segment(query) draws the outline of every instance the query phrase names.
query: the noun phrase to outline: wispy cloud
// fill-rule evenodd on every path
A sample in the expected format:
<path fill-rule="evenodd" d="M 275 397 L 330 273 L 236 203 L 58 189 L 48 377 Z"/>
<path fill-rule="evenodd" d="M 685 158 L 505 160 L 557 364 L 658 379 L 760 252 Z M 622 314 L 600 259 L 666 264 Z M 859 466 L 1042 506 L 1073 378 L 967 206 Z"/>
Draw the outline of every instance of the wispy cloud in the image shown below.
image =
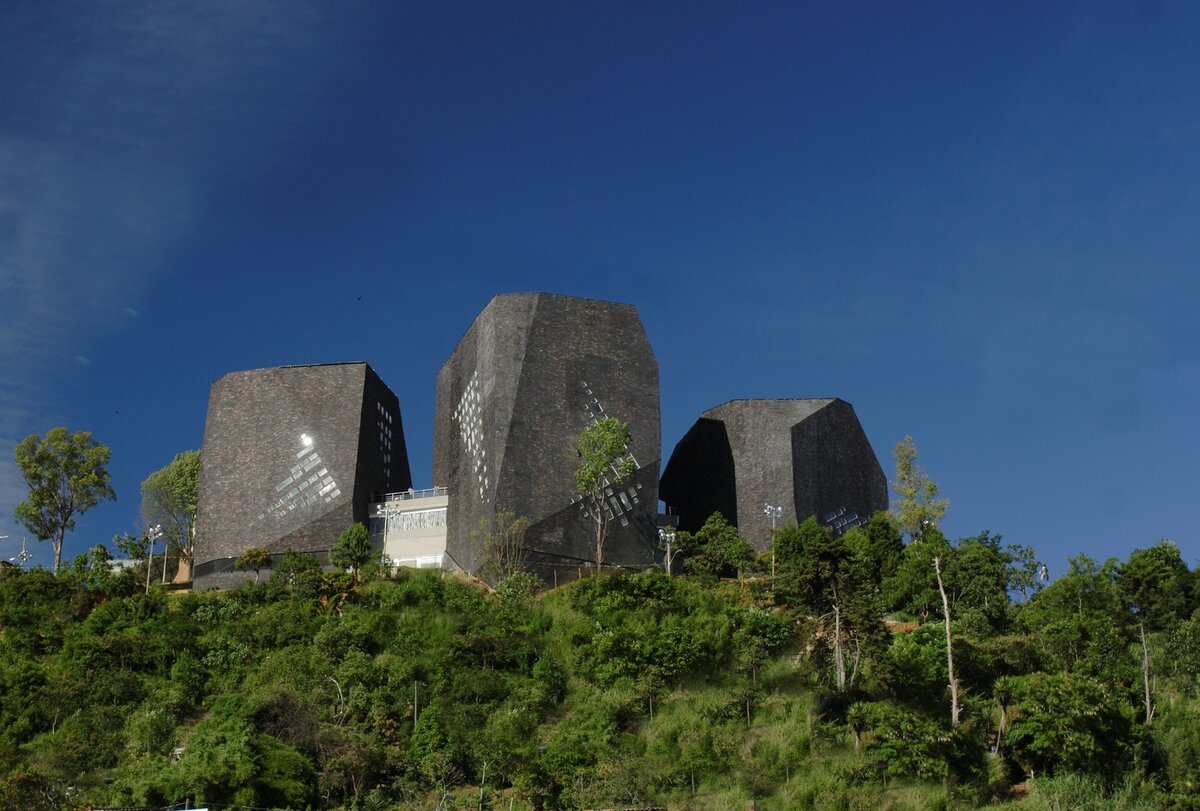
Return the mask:
<path fill-rule="evenodd" d="M 296 79 L 288 71 L 319 34 L 319 21 L 301 4 L 224 2 L 187 7 L 147 2 L 114 8 L 78 4 L 71 13 L 50 6 L 7 4 L 0 10 L 0 382 L 0 534 L 13 534 L 4 527 L 26 490 L 11 453 L 21 437 L 53 425 L 52 381 L 91 362 L 83 351 L 99 333 L 124 328 L 141 314 L 138 304 L 155 275 L 167 272 L 164 255 L 189 228 L 220 168 L 228 172 L 225 151 L 241 166 L 252 165 L 269 147 L 269 132 L 258 133 L 258 143 L 228 143 L 231 118 L 245 112 L 249 94 L 278 92 L 285 102 L 309 91 L 301 80 L 289 94 L 275 84 Z"/>

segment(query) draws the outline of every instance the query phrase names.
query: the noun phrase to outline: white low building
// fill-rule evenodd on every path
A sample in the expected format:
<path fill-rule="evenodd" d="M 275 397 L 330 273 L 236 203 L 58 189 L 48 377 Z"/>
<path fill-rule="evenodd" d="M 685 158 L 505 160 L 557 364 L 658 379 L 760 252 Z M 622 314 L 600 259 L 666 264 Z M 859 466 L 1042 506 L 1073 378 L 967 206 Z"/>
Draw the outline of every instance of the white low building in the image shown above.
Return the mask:
<path fill-rule="evenodd" d="M 412 490 L 388 494 L 370 505 L 370 535 L 374 548 L 395 567 L 422 568 L 458 568 L 446 553 L 448 494 L 446 487 L 416 491 Z"/>

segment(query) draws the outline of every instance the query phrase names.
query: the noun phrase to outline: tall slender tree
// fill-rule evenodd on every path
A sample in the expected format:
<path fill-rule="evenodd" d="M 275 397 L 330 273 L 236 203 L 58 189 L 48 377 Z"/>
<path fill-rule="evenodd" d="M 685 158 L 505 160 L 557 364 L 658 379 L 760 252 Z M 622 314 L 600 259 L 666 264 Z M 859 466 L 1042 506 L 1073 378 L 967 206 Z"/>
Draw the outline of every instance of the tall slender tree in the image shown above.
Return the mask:
<path fill-rule="evenodd" d="M 612 488 L 625 484 L 635 473 L 638 466 L 628 451 L 632 441 L 629 425 L 611 417 L 605 417 L 591 423 L 580 435 L 577 446 L 578 460 L 575 475 L 577 492 L 582 496 L 594 523 L 595 533 L 594 538 L 595 560 L 598 570 L 603 564 L 607 525 L 612 512 L 608 502 Z"/>
<path fill-rule="evenodd" d="M 165 548 L 174 550 L 179 557 L 181 568 L 185 566 L 190 573 L 194 527 L 198 504 L 200 453 L 197 449 L 180 452 L 167 466 L 150 474 L 141 485 L 142 498 L 141 511 L 142 519 L 146 527 L 161 526 Z"/>
<path fill-rule="evenodd" d="M 917 463 L 917 448 L 911 436 L 907 436 L 895 446 L 893 453 L 896 463 L 896 477 L 891 483 L 898 497 L 890 514 L 898 529 L 907 535 L 910 541 L 922 541 L 929 531 L 937 528 L 947 509 L 948 499 L 939 498 L 939 488 Z"/>
<path fill-rule="evenodd" d="M 66 533 L 74 529 L 76 518 L 103 500 L 116 498 L 107 469 L 111 449 L 93 439 L 90 432 L 82 431 L 70 432 L 64 427 L 56 427 L 47 432 L 44 438 L 36 434 L 27 437 L 14 448 L 15 460 L 29 488 L 28 497 L 14 509 L 15 517 L 40 541 L 50 541 L 54 551 L 54 573 L 58 573 L 61 563 L 62 549 Z"/>

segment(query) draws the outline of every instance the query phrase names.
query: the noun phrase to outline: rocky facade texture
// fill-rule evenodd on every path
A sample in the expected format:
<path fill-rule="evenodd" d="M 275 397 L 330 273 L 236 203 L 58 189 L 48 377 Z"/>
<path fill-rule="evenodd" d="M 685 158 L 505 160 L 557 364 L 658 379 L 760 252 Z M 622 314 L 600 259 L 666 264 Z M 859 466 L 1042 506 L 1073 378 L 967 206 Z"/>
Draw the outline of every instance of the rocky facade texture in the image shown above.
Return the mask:
<path fill-rule="evenodd" d="M 367 522 L 371 495 L 412 487 L 398 398 L 365 362 L 271 368 L 227 374 L 212 385 L 202 450 L 194 575 L 196 588 L 232 585 L 246 576 L 233 568 L 233 560 L 248 548 L 257 547 L 280 553 L 287 549 L 323 553 L 332 547 L 340 534 L 354 521 Z"/>
<path fill-rule="evenodd" d="M 765 511 L 766 504 L 783 508 L 777 526 L 815 516 L 820 520 L 842 510 L 841 520 L 855 513 L 863 519 L 888 507 L 887 480 L 851 405 L 837 398 L 821 399 L 734 400 L 705 412 L 677 445 L 663 473 L 660 490 L 664 502 L 680 516 L 680 528 L 695 532 L 714 511 L 720 511 L 758 551 L 769 548 L 771 520 Z"/>
<path fill-rule="evenodd" d="M 632 453 L 639 466 L 635 479 L 613 491 L 613 513 L 605 547 L 605 564 L 648 564 L 656 559 L 657 474 L 661 459 L 657 363 L 634 306 L 540 293 L 497 295 L 478 316 L 438 374 L 436 391 L 433 484 L 450 488 L 451 504 L 448 517 L 447 552 L 457 565 L 472 573 L 479 568 L 483 555 L 478 531 L 481 519 L 493 520 L 498 508 L 506 509 L 532 522 L 526 537 L 530 565 L 545 577 L 585 572 L 594 555 L 594 524 L 578 502 L 574 478 L 577 438 L 592 420 L 608 415 L 631 425 Z"/>

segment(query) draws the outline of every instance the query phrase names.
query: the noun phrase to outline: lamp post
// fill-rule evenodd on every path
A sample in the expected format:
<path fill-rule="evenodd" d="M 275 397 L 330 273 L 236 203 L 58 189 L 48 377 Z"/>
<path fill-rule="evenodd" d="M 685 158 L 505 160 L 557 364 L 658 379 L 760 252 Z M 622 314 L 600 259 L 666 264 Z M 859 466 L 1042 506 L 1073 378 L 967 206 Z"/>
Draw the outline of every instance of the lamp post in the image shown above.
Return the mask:
<path fill-rule="evenodd" d="M 32 553 L 29 552 L 26 547 L 27 538 L 22 538 L 22 549 L 20 553 L 8 559 L 8 563 L 17 562 L 20 567 L 23 567 L 28 560 L 32 557 Z M 0 540 L 6 539 L 10 536 L 4 535 L 0 535 Z"/>
<path fill-rule="evenodd" d="M 674 556 L 678 550 L 672 550 L 672 545 L 677 536 L 675 532 L 660 528 L 658 531 L 660 542 L 666 545 L 666 550 L 665 558 L 666 566 L 666 571 L 669 577 L 672 573 L 672 561 Z"/>
<path fill-rule="evenodd" d="M 146 535 L 147 545 L 147 555 L 146 590 L 147 595 L 149 590 L 151 568 L 154 542 L 162 536 L 162 530 L 161 525 L 156 525 L 148 530 Z"/>
<path fill-rule="evenodd" d="M 764 504 L 764 512 L 771 520 L 772 557 L 771 562 L 771 574 L 773 578 L 775 574 L 775 552 L 773 542 L 776 529 L 776 523 L 778 519 L 782 517 L 783 510 L 782 506 L 775 506 L 768 504 Z"/>

